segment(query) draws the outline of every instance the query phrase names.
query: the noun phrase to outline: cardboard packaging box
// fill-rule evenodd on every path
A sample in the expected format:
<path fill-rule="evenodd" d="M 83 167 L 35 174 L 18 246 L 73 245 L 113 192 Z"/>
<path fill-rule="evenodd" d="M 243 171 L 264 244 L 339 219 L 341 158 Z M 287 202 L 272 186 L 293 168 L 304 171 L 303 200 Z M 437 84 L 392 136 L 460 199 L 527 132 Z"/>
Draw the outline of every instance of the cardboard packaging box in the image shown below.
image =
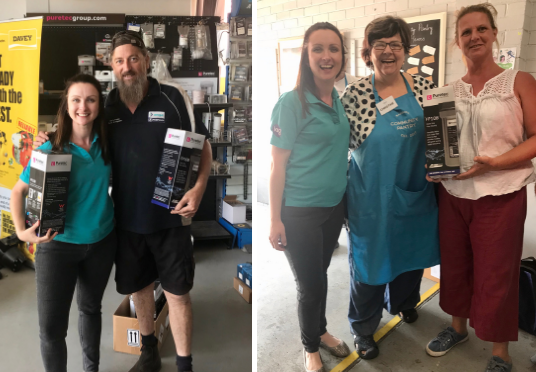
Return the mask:
<path fill-rule="evenodd" d="M 238 200 L 236 195 L 228 195 L 224 197 L 222 209 L 222 217 L 226 220 L 232 224 L 242 223 L 246 223 L 246 205 Z"/>
<path fill-rule="evenodd" d="M 424 272 L 423 276 L 426 278 L 431 280 L 435 282 L 439 282 L 440 280 L 440 265 L 436 265 L 436 266 L 429 268 L 425 269 Z"/>
<path fill-rule="evenodd" d="M 33 150 L 32 156 L 29 187 L 26 212 L 26 226 L 31 226 L 39 220 L 40 224 L 36 231 L 37 236 L 44 236 L 49 229 L 60 234 L 64 232 L 65 221 L 67 210 L 67 204 L 70 174 L 72 162 L 72 155 L 63 153 L 47 152 L 40 150 Z"/>
<path fill-rule="evenodd" d="M 153 204 L 159 205 L 168 209 L 173 209 L 178 203 L 187 191 L 194 186 L 197 180 L 202 151 L 205 139 L 203 135 L 176 129 L 167 129 L 164 147 L 152 200 Z"/>
<path fill-rule="evenodd" d="M 129 295 L 125 297 L 113 316 L 113 347 L 114 351 L 137 355 L 141 355 L 141 334 L 139 328 L 138 319 L 130 317 L 130 306 Z M 167 301 L 162 310 L 155 321 L 155 333 L 158 341 L 159 350 L 170 332 L 169 321 L 169 309 Z"/>
<path fill-rule="evenodd" d="M 234 287 L 240 294 L 244 299 L 244 300 L 250 304 L 252 303 L 252 289 L 245 285 L 246 284 L 236 277 L 234 277 Z"/>
<path fill-rule="evenodd" d="M 455 106 L 454 87 L 448 86 L 446 87 L 429 90 L 423 105 L 424 109 L 426 150 L 426 155 L 428 171 L 428 175 L 432 178 L 450 178 L 455 176 L 460 173 L 459 138 Z"/>
<path fill-rule="evenodd" d="M 248 263 L 243 263 L 245 264 L 238 264 L 237 267 L 237 277 L 250 288 L 252 288 L 252 264 Z"/>

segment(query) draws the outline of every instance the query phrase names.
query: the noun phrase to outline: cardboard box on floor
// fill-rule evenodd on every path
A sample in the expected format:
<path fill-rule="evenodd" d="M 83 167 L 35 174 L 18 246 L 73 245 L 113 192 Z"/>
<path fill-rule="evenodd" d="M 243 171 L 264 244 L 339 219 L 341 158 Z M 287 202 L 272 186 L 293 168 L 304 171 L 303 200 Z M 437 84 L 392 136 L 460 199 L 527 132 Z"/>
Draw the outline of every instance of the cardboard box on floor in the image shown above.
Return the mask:
<path fill-rule="evenodd" d="M 423 277 L 424 277 L 431 280 L 435 282 L 439 282 L 440 281 L 439 276 L 440 278 L 440 274 L 439 265 L 438 265 L 431 268 L 428 268 L 424 270 L 424 274 Z"/>
<path fill-rule="evenodd" d="M 234 277 L 234 287 L 240 294 L 244 299 L 244 300 L 250 304 L 252 303 L 252 289 L 247 286 L 246 285 L 246 284 L 236 277 Z"/>
<path fill-rule="evenodd" d="M 230 223 L 232 224 L 245 223 L 246 221 L 246 205 L 240 201 L 238 201 L 236 195 L 226 195 L 223 200 L 222 213 L 222 217 Z"/>
<path fill-rule="evenodd" d="M 129 296 L 126 296 L 116 311 L 113 316 L 113 347 L 114 351 L 137 355 L 141 355 L 141 334 L 139 330 L 139 326 L 138 319 L 130 317 L 130 305 Z M 167 301 L 165 305 L 155 321 L 155 334 L 158 339 L 158 348 L 160 349 L 163 343 L 170 332 L 169 321 L 169 309 Z"/>

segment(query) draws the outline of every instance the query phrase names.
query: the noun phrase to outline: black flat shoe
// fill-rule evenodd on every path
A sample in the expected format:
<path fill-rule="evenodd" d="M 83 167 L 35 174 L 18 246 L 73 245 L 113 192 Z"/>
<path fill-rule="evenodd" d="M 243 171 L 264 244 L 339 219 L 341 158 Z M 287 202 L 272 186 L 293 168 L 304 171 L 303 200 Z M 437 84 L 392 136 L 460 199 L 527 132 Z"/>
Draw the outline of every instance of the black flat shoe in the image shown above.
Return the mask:
<path fill-rule="evenodd" d="M 373 335 L 367 336 L 354 336 L 354 344 L 356 348 L 358 354 L 360 358 L 369 360 L 376 358 L 379 354 L 379 350 L 378 346 L 374 340 Z"/>
<path fill-rule="evenodd" d="M 418 314 L 416 310 L 417 309 L 410 309 L 402 311 L 398 316 L 406 323 L 411 323 L 415 322 L 418 318 Z"/>

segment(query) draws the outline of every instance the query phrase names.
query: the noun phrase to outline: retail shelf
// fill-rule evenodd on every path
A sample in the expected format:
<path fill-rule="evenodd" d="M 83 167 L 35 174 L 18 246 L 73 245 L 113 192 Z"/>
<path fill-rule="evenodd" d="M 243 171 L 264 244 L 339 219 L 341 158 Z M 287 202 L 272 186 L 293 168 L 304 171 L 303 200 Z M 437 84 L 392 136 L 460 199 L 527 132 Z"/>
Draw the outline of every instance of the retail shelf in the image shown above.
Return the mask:
<path fill-rule="evenodd" d="M 215 104 L 207 103 L 203 103 L 201 104 L 194 104 L 194 109 L 198 111 L 205 112 L 211 111 L 212 112 L 216 112 L 225 109 L 230 108 L 234 105 L 231 103 L 221 103 Z"/>
<path fill-rule="evenodd" d="M 228 141 L 214 142 L 209 141 L 212 147 L 228 147 L 232 146 L 232 142 Z"/>
<path fill-rule="evenodd" d="M 201 240 L 209 240 L 226 239 L 228 242 L 228 249 L 232 249 L 233 236 L 221 225 L 216 221 L 192 221 L 191 229 L 191 233 L 194 238 L 194 241 Z"/>
<path fill-rule="evenodd" d="M 209 177 L 211 179 L 230 179 L 232 176 L 228 174 L 224 175 L 220 175 L 210 174 Z"/>

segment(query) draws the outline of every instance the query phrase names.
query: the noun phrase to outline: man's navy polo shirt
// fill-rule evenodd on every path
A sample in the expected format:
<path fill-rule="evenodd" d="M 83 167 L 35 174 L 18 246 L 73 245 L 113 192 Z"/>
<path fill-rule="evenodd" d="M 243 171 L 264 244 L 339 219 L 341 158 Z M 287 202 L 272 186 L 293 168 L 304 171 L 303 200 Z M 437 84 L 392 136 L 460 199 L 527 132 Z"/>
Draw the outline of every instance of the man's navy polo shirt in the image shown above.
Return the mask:
<path fill-rule="evenodd" d="M 113 187 L 112 195 L 114 202 L 117 228 L 141 234 L 149 234 L 161 230 L 181 226 L 181 216 L 172 214 L 165 208 L 151 203 L 163 149 L 164 140 L 168 128 L 173 128 L 191 131 L 190 121 L 183 97 L 176 88 L 166 85 L 161 85 L 154 79 L 149 77 L 149 86 L 148 93 L 138 106 L 133 114 L 120 99 L 118 89 L 111 90 L 105 105 L 110 137 L 110 146 L 112 157 Z M 196 132 L 205 135 L 208 140 L 208 131 L 196 114 Z"/>

